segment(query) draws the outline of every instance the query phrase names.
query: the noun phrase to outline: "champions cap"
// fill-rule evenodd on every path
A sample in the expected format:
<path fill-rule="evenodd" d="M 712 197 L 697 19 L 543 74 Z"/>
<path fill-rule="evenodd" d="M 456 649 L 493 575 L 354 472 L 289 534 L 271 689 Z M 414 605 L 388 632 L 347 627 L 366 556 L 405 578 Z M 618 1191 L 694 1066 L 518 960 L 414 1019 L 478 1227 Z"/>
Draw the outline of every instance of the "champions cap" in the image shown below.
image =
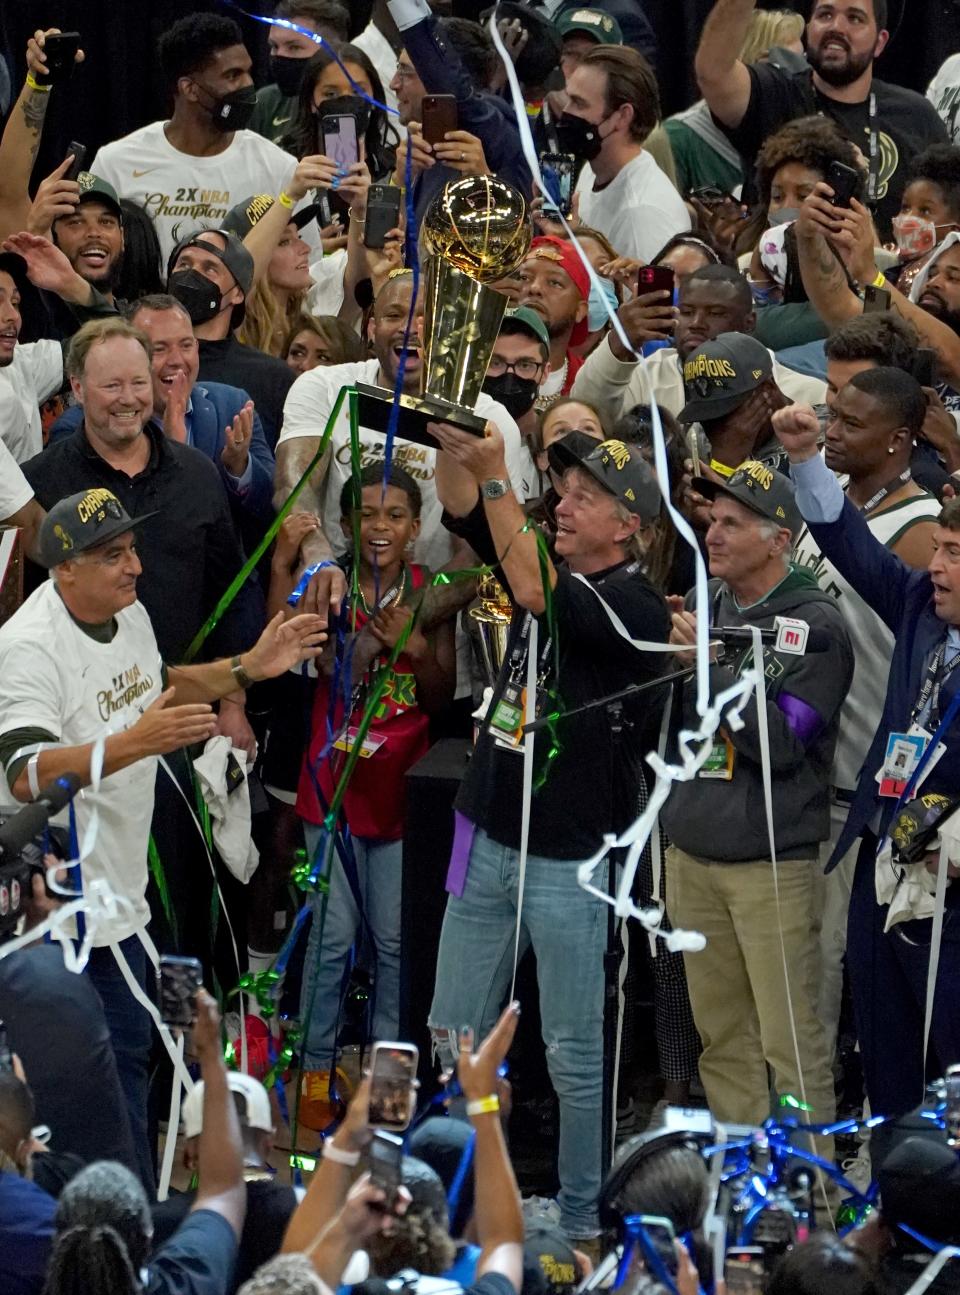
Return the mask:
<path fill-rule="evenodd" d="M 229 1091 L 242 1097 L 244 1105 L 242 1121 L 246 1127 L 268 1132 L 273 1132 L 273 1121 L 268 1093 L 261 1082 L 252 1076 L 242 1072 L 230 1071 L 227 1076 Z M 196 1137 L 202 1132 L 204 1084 L 202 1080 L 196 1083 L 193 1089 L 184 1099 L 181 1110 L 184 1137 Z"/>
<path fill-rule="evenodd" d="M 115 495 L 107 489 L 96 488 L 72 495 L 58 502 L 47 514 L 40 528 L 38 544 L 40 562 L 48 568 L 52 568 L 85 552 L 101 546 L 116 535 L 125 533 L 157 514 L 157 509 L 132 519 Z"/>
<path fill-rule="evenodd" d="M 237 204 L 229 210 L 220 227 L 220 232 L 233 234 L 242 242 L 262 217 L 275 205 L 276 199 L 268 194 L 257 194 Z M 292 222 L 299 231 L 318 215 L 320 205 L 315 203 L 302 208 L 296 212 L 290 211 L 288 215 L 288 223 Z"/>
<path fill-rule="evenodd" d="M 79 188 L 79 204 L 91 200 L 99 201 L 111 209 L 122 225 L 123 221 L 123 213 L 117 192 L 110 183 L 88 171 L 80 171 L 77 176 L 77 181 Z"/>
<path fill-rule="evenodd" d="M 591 36 L 601 45 L 623 45 L 622 31 L 616 19 L 603 11 L 594 8 L 584 7 L 565 11 L 555 19 L 555 25 L 562 38 L 576 31 Z"/>
<path fill-rule="evenodd" d="M 660 513 L 661 497 L 655 474 L 638 447 L 613 439 L 591 443 L 589 451 L 581 455 L 570 443 L 569 434 L 553 444 L 548 452 L 554 451 L 555 470 L 564 471 L 572 467 L 579 467 L 590 475 L 630 511 L 646 521 L 653 521 Z"/>
<path fill-rule="evenodd" d="M 691 485 L 706 498 L 712 500 L 721 495 L 730 497 L 760 516 L 796 534 L 802 525 L 802 519 L 796 502 L 793 483 L 784 475 L 757 461 L 749 460 L 740 465 L 728 480 L 721 483 L 702 477 L 694 477 Z"/>
<path fill-rule="evenodd" d="M 744 333 L 724 333 L 699 347 L 689 355 L 683 366 L 686 403 L 679 416 L 681 423 L 707 422 L 723 417 L 737 408 L 751 392 L 772 376 L 772 355 L 756 338 Z"/>
<path fill-rule="evenodd" d="M 524 1253 L 524 1275 L 523 1290 L 534 1295 L 570 1295 L 579 1283 L 580 1276 L 574 1247 L 557 1226 L 544 1219 L 529 1224 L 525 1230 Z"/>

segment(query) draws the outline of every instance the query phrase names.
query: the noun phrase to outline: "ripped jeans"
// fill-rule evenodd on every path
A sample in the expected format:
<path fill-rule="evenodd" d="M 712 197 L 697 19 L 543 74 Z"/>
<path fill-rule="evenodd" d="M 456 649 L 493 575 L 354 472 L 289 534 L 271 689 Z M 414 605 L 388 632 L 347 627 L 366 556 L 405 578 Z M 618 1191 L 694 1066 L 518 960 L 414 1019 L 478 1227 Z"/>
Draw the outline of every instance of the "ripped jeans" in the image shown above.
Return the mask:
<path fill-rule="evenodd" d="M 577 883 L 578 862 L 528 855 L 520 939 L 520 954 L 532 945 L 536 958 L 544 1042 L 550 1076 L 560 1104 L 559 1165 L 561 1226 L 568 1237 L 584 1239 L 598 1234 L 597 1200 L 602 1174 L 601 1140 L 603 965 L 607 928 L 607 905 L 585 892 Z M 510 988 L 517 912 L 519 852 L 496 843 L 478 828 L 472 844 L 463 898 L 449 897 L 443 923 L 430 1023 L 442 1059 L 454 1037 L 442 1034 L 470 1024 L 478 1041 L 486 1036 L 504 1006 Z M 599 889 L 606 885 L 602 869 L 594 880 Z"/>

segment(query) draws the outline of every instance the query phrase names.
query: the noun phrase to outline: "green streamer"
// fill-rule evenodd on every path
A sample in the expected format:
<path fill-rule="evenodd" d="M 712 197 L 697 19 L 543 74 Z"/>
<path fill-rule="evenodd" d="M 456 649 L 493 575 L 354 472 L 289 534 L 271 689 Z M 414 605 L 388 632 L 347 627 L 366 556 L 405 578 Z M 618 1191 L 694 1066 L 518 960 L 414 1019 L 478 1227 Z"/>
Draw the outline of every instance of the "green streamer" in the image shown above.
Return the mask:
<path fill-rule="evenodd" d="M 179 933 L 176 915 L 171 902 L 168 884 L 153 834 L 148 837 L 148 865 L 159 895 L 166 919 L 168 923 L 175 946 L 179 946 Z"/>

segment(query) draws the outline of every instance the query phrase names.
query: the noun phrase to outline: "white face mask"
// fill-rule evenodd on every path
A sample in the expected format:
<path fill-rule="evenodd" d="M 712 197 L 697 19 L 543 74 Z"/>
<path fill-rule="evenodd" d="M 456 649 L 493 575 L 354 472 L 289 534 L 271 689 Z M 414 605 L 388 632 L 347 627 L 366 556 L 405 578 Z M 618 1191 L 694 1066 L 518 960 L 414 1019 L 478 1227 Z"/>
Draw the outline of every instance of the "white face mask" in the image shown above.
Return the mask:
<path fill-rule="evenodd" d="M 905 259 L 912 260 L 924 255 L 933 250 L 938 241 L 938 228 L 932 220 L 907 214 L 900 214 L 892 219 L 892 226 L 898 249 Z M 946 231 L 951 226 L 942 226 Z"/>

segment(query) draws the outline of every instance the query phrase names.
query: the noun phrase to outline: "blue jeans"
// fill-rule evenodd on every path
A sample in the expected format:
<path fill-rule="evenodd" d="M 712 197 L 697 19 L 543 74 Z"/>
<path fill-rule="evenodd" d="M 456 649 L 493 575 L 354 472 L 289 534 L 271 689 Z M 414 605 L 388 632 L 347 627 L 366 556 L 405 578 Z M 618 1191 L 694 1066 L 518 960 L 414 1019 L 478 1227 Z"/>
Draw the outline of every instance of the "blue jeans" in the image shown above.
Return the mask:
<path fill-rule="evenodd" d="M 333 1066 L 341 992 L 349 954 L 360 928 L 361 916 L 337 852 L 333 852 L 329 892 L 321 942 L 320 921 L 322 896 L 310 897 L 313 913 L 305 960 L 300 1015 L 305 1029 L 303 1060 L 306 1069 L 330 1070 Z M 375 946 L 376 960 L 372 1030 L 376 1040 L 395 1039 L 399 1028 L 399 996 L 401 925 L 402 840 L 386 841 L 352 837 L 363 910 Z M 312 857 L 318 847 L 320 828 L 304 822 L 307 854 Z"/>
<path fill-rule="evenodd" d="M 149 1141 L 147 1112 L 148 1101 L 149 1065 L 152 1037 L 151 1018 L 132 994 L 109 947 L 91 949 L 86 971 L 101 1000 L 115 1057 L 120 1086 L 126 1102 L 140 1176 L 151 1201 L 156 1195 L 155 1169 Z M 138 937 L 133 935 L 120 942 L 119 948 L 124 955 L 134 976 L 148 994 L 146 953 Z"/>
<path fill-rule="evenodd" d="M 578 862 L 528 855 L 520 934 L 520 953 L 532 946 L 536 956 L 544 1044 L 550 1076 L 560 1104 L 559 1164 L 561 1227 L 570 1238 L 588 1238 L 598 1234 L 597 1200 L 602 1172 L 603 961 L 607 932 L 607 906 L 577 885 Z M 478 828 L 472 844 L 463 898 L 449 897 L 443 923 L 430 1025 L 434 1032 L 471 1025 L 478 1041 L 485 1037 L 501 1012 L 510 987 L 517 915 L 519 852 L 496 843 Z M 606 884 L 601 870 L 596 883 L 600 889 Z"/>

